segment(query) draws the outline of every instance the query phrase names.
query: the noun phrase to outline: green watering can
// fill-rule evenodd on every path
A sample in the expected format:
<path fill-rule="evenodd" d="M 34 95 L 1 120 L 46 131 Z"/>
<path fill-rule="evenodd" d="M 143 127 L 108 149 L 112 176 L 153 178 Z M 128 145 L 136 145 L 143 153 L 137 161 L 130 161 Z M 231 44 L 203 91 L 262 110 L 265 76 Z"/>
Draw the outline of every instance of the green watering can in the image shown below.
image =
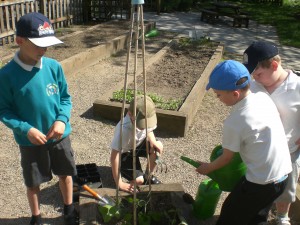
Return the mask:
<path fill-rule="evenodd" d="M 157 29 L 153 29 L 146 34 L 145 35 L 146 39 L 147 38 L 155 37 L 159 35 L 159 31 Z"/>
<path fill-rule="evenodd" d="M 239 153 L 235 153 L 230 163 L 223 167 L 208 174 L 206 175 L 209 177 L 219 185 L 219 188 L 223 191 L 231 192 L 242 176 L 244 176 L 246 171 L 246 166 L 242 161 L 240 156 Z M 223 153 L 223 149 L 221 145 L 217 145 L 213 150 L 211 154 L 210 159 L 211 162 L 218 158 Z M 197 162 L 187 157 L 181 155 L 181 159 L 197 168 L 201 165 Z"/>
<path fill-rule="evenodd" d="M 212 180 L 210 179 L 206 179 L 201 182 L 198 188 L 198 189 L 195 200 L 193 204 L 193 215 L 197 218 L 201 220 L 204 220 L 209 218 L 213 216 L 215 212 L 216 208 L 222 192 L 219 188 L 218 184 Z"/>

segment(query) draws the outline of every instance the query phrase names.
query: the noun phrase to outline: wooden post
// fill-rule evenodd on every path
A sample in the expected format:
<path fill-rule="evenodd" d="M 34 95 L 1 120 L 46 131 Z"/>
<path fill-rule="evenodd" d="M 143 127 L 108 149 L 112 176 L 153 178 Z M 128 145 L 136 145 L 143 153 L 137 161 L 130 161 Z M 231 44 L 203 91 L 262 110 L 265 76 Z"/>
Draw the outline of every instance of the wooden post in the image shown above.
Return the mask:
<path fill-rule="evenodd" d="M 46 2 L 48 0 L 41 0 L 40 5 L 40 12 L 45 15 L 47 15 Z"/>
<path fill-rule="evenodd" d="M 160 15 L 161 4 L 161 0 L 158 0 L 156 1 L 157 5 L 157 15 Z"/>

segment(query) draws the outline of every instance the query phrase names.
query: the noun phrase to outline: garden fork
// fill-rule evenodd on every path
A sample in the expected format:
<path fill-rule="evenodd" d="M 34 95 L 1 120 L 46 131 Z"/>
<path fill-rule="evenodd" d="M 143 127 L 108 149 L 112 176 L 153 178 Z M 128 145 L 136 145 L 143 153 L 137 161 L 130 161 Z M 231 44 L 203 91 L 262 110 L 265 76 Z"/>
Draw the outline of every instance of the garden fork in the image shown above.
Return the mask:
<path fill-rule="evenodd" d="M 155 162 L 157 166 L 156 173 L 159 169 L 158 167 L 162 168 L 161 169 L 161 174 L 164 170 L 166 174 L 168 170 L 167 164 L 161 159 L 160 154 L 157 150 L 156 152 L 155 150 L 156 158 Z"/>

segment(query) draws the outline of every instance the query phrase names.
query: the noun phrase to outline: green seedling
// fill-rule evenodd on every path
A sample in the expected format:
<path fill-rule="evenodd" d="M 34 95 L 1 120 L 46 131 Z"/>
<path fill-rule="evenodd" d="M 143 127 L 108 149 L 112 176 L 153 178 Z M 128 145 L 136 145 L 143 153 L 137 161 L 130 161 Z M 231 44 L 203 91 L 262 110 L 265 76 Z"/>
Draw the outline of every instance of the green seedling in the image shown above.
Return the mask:
<path fill-rule="evenodd" d="M 168 220 L 167 225 L 177 225 L 177 210 L 173 209 L 161 211 L 153 211 L 148 209 L 149 203 L 151 201 L 147 201 L 140 199 L 136 199 L 136 202 L 132 197 L 128 197 L 123 199 L 123 201 L 117 206 L 106 205 L 104 206 L 98 206 L 99 212 L 103 219 L 104 223 L 113 222 L 114 219 L 120 223 L 117 224 L 128 225 L 132 225 L 133 217 L 131 210 L 134 203 L 135 205 L 136 203 L 138 225 L 145 225 L 158 224 L 163 218 Z M 187 225 L 184 218 L 180 217 L 180 225 Z"/>
<path fill-rule="evenodd" d="M 178 110 L 180 106 L 181 106 L 183 101 L 180 99 L 170 99 L 166 100 L 162 97 L 158 95 L 153 93 L 149 93 L 148 95 L 153 101 L 157 109 L 158 108 L 166 110 Z M 124 91 L 123 89 L 118 91 L 113 92 L 113 97 L 112 95 L 111 101 L 114 101 L 123 102 L 124 95 Z M 126 98 L 125 96 L 126 102 L 128 105 L 132 100 L 134 97 L 134 90 L 132 89 L 128 89 L 126 93 Z M 139 95 L 144 94 L 140 91 L 137 91 L 137 95 Z"/>

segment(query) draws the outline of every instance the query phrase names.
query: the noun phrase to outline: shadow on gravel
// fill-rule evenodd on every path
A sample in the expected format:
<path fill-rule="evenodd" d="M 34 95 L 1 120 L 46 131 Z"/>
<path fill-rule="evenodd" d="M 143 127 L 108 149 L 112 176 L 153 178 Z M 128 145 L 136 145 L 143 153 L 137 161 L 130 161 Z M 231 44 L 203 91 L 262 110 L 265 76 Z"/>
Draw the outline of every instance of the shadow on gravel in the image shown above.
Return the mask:
<path fill-rule="evenodd" d="M 1 217 L 0 222 L 0 224 L 7 225 L 25 225 L 29 224 L 30 220 L 30 218 L 28 217 L 21 217 L 19 218 L 2 219 Z M 46 225 L 46 224 L 53 225 L 61 225 L 63 224 L 63 220 L 62 216 L 60 217 L 48 219 L 47 218 L 43 218 L 42 222 Z"/>
<path fill-rule="evenodd" d="M 42 188 L 41 187 L 40 202 L 41 204 L 46 205 L 50 205 L 54 208 L 60 212 L 62 212 L 63 200 L 62 202 L 61 193 L 59 188 L 59 184 L 58 182 L 53 185 Z"/>
<path fill-rule="evenodd" d="M 79 116 L 82 118 L 88 119 L 92 119 L 98 121 L 99 121 L 107 125 L 112 125 L 114 126 L 118 123 L 110 120 L 108 120 L 103 118 L 99 116 L 94 116 L 93 111 L 93 107 L 90 108 Z"/>
<path fill-rule="evenodd" d="M 116 188 L 112 174 L 111 169 L 111 167 L 105 166 L 98 166 L 98 170 L 100 174 L 102 180 L 103 188 Z"/>

